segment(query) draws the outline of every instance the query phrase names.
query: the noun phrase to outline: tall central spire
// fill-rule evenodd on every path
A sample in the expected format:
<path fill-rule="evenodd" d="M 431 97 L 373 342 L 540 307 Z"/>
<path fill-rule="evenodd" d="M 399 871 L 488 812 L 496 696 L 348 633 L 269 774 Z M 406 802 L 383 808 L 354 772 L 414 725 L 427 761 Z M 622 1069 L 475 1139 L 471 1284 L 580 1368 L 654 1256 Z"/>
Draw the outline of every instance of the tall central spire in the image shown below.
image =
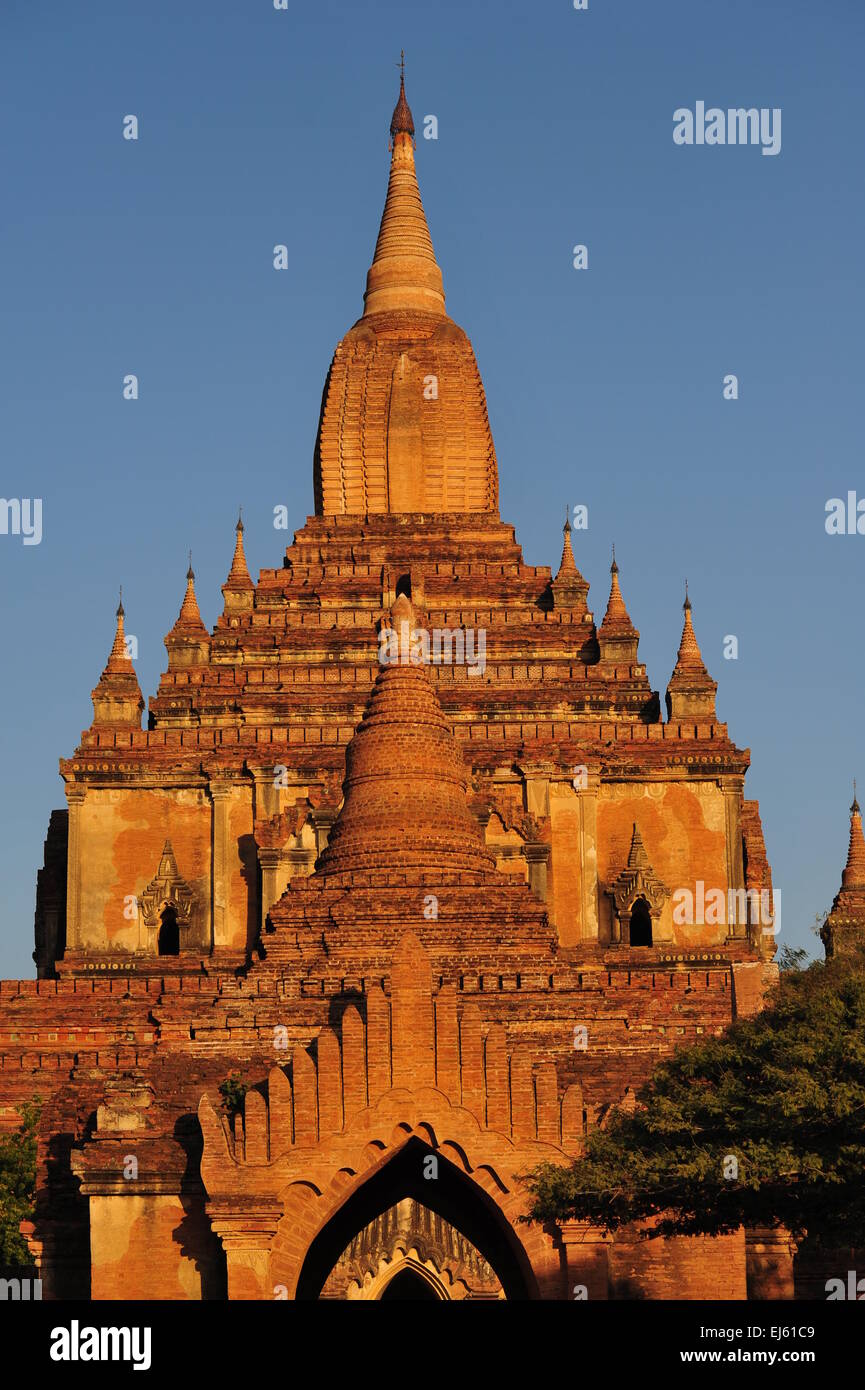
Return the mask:
<path fill-rule="evenodd" d="M 412 309 L 440 315 L 446 314 L 441 272 L 436 260 L 417 181 L 414 158 L 414 122 L 405 94 L 404 75 L 401 73 L 399 97 L 390 123 L 391 145 L 391 165 L 387 195 L 372 265 L 368 273 L 364 304 L 364 316 L 395 309 Z"/>
<path fill-rule="evenodd" d="M 483 386 L 469 338 L 446 313 L 441 273 L 435 257 L 415 175 L 412 115 L 401 79 L 398 100 L 391 119 L 391 166 L 387 196 L 372 265 L 368 271 L 364 313 L 336 347 L 325 386 L 314 458 L 315 509 L 318 515 L 498 513 L 497 469 Z"/>

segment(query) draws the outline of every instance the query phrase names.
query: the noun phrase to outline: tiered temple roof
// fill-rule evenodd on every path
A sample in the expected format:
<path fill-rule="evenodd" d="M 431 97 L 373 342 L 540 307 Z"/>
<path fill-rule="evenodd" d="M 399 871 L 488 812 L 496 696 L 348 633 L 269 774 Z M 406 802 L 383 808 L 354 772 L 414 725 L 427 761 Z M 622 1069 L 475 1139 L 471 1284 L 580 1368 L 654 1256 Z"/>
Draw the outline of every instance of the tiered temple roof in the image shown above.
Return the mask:
<path fill-rule="evenodd" d="M 248 910 L 249 929 L 237 923 L 246 886 L 261 869 L 275 892 L 287 871 L 310 871 L 338 811 L 346 754 L 379 675 L 379 636 L 399 595 L 407 598 L 419 627 L 438 637 L 440 656 L 425 672 L 463 762 L 474 816 L 497 840 L 499 866 L 516 853 L 540 896 L 553 889 L 570 943 L 596 932 L 609 886 L 625 866 L 632 818 L 610 806 L 617 827 L 594 846 L 594 818 L 573 842 L 564 820 L 583 811 L 550 798 L 571 787 L 577 768 L 595 800 L 610 786 L 641 796 L 644 784 L 716 789 L 728 805 L 721 822 L 716 813 L 698 877 L 715 870 L 744 885 L 746 860 L 761 886 L 769 880 L 758 817 L 741 798 L 750 753 L 735 746 L 715 711 L 715 685 L 702 662 L 687 598 L 681 645 L 667 695 L 667 721 L 639 654 L 639 633 L 624 602 L 615 557 L 604 621 L 596 626 L 567 520 L 559 569 L 526 564 L 512 527 L 499 519 L 496 459 L 480 378 L 469 339 L 446 313 L 441 278 L 416 180 L 411 115 L 403 87 L 394 114 L 388 191 L 360 318 L 338 346 L 325 385 L 313 468 L 316 513 L 296 532 L 279 566 L 250 577 L 239 519 L 219 617 L 211 633 L 201 620 L 191 566 L 179 617 L 165 639 L 169 659 L 142 730 L 134 692 L 100 706 L 74 755 L 60 763 L 70 801 L 117 790 L 214 800 L 244 794 L 250 809 L 220 812 L 221 853 L 208 864 L 208 846 L 175 841 L 181 869 L 200 899 L 211 896 L 189 945 L 207 939 L 247 950 L 270 905 L 266 894 Z M 145 884 L 154 875 L 167 826 L 137 844 Z M 228 874 L 239 857 L 243 883 L 235 883 L 234 927 L 216 925 L 217 900 L 228 901 Z M 710 823 L 679 795 L 680 830 Z M 122 937 L 117 910 L 103 908 L 108 942 Z M 564 861 L 578 843 L 585 859 L 578 879 Z M 130 891 L 117 872 L 112 890 L 121 903 Z M 676 867 L 661 870 L 679 876 L 690 867 L 683 847 Z M 242 839 L 230 843 L 230 825 L 245 815 Z M 559 851 L 554 846 L 553 814 L 561 814 Z M 53 969 L 50 948 L 42 947 L 39 967 Z M 40 907 L 38 928 L 46 942 L 52 937 Z M 132 669 L 111 678 L 135 681 Z"/>
<path fill-rule="evenodd" d="M 165 758 L 196 768 L 205 749 L 240 769 L 251 744 L 265 758 L 272 744 L 288 742 L 310 745 L 337 769 L 342 754 L 328 758 L 327 745 L 347 745 L 378 672 L 378 629 L 390 610 L 398 582 L 404 577 L 425 627 L 448 632 L 485 632 L 485 669 L 474 674 L 467 663 L 442 661 L 429 672 L 458 739 L 472 744 L 472 755 L 493 760 L 541 743 L 559 749 L 565 761 L 580 749 L 613 759 L 637 742 L 654 762 L 680 757 L 682 741 L 709 744 L 710 760 L 744 771 L 749 757 L 733 745 L 713 712 L 715 684 L 705 670 L 687 610 L 679 657 L 669 687 L 676 704 L 666 725 L 637 652 L 638 632 L 631 624 L 614 575 L 606 618 L 598 632 L 590 613 L 564 606 L 561 567 L 554 581 L 548 567 L 525 565 L 511 527 L 491 518 L 436 514 L 413 519 L 411 530 L 405 517 L 312 517 L 296 535 L 280 569 L 264 569 L 253 589 L 240 580 L 237 551 L 225 590 L 247 602 L 227 608 L 210 635 L 202 625 L 191 579 L 179 618 L 166 639 L 170 663 L 150 704 L 150 728 L 140 732 L 94 724 L 84 733 L 77 756 L 60 764 L 63 774 L 74 779 L 80 761 L 97 749 L 108 770 Z"/>

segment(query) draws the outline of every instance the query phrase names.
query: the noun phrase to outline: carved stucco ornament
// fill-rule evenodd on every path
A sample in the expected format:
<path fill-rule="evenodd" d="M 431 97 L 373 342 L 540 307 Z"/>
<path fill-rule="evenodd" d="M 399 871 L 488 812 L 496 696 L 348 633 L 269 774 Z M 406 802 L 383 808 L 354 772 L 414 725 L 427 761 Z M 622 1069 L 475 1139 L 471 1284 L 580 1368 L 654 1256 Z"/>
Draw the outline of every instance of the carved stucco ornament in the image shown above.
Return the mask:
<path fill-rule="evenodd" d="M 191 920 L 194 896 L 192 888 L 180 874 L 170 839 L 166 839 L 160 859 L 156 875 L 140 895 L 139 901 L 144 922 L 149 927 L 159 926 L 162 913 L 169 907 L 174 910 L 178 926 L 188 926 Z"/>
<path fill-rule="evenodd" d="M 654 872 L 637 826 L 636 821 L 633 826 L 632 839 L 626 866 L 608 890 L 620 922 L 630 918 L 635 904 L 640 897 L 648 903 L 650 914 L 653 918 L 658 918 L 670 894 L 668 888 Z"/>

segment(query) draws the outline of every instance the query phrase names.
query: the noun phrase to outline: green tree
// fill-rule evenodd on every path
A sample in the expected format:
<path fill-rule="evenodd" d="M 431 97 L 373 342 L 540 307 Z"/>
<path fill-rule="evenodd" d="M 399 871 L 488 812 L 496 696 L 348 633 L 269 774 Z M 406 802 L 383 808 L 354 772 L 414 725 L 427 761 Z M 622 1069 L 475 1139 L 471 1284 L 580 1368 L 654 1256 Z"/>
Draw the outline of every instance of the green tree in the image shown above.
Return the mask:
<path fill-rule="evenodd" d="M 721 1234 L 742 1226 L 782 1226 L 825 1247 L 865 1245 L 865 957 L 856 955 L 785 972 L 766 1010 L 729 1028 L 724 1035 L 676 1052 L 639 1092 L 634 1112 L 615 1111 L 606 1127 L 589 1134 L 585 1155 L 569 1167 L 545 1164 L 524 1177 L 533 1199 L 529 1220 L 577 1219 L 613 1230 L 634 1221 L 656 1220 L 651 1235 Z"/>
<path fill-rule="evenodd" d="M 798 970 L 804 969 L 808 961 L 808 951 L 803 948 L 794 948 L 788 945 L 784 945 L 776 958 L 781 971 Z"/>
<path fill-rule="evenodd" d="M 31 1266 L 33 1261 L 27 1246 L 19 1230 L 20 1221 L 32 1218 L 34 1208 L 36 1167 L 37 1129 L 41 1105 L 37 1097 L 21 1106 L 21 1124 L 16 1131 L 0 1138 L 0 1265 Z"/>

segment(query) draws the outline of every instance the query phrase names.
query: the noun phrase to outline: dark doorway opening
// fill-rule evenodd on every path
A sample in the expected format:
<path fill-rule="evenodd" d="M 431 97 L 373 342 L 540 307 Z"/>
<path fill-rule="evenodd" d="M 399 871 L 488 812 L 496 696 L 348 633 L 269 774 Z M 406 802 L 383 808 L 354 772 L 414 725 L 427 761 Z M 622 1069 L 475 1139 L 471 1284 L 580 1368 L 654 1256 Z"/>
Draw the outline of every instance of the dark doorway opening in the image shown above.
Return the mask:
<path fill-rule="evenodd" d="M 405 1197 L 412 1197 L 439 1214 L 467 1238 L 484 1257 L 497 1275 L 507 1299 L 537 1298 L 537 1288 L 528 1258 L 517 1236 L 492 1198 L 448 1159 L 414 1136 L 387 1162 L 377 1169 L 346 1201 L 312 1241 L 300 1273 L 295 1298 L 299 1301 L 317 1300 L 333 1267 L 354 1237 L 373 1220 Z M 425 1159 L 433 1154 L 437 1161 L 437 1178 L 425 1178 Z"/>
<path fill-rule="evenodd" d="M 402 594 L 410 600 L 412 595 L 411 588 L 411 578 L 409 574 L 404 574 L 397 580 L 395 592 L 396 599 Z"/>
<path fill-rule="evenodd" d="M 163 956 L 179 956 L 179 929 L 175 910 L 167 906 L 161 915 L 161 922 L 158 934 L 158 955 Z"/>
<path fill-rule="evenodd" d="M 410 1267 L 399 1272 L 386 1286 L 379 1301 L 400 1300 L 411 1301 L 440 1301 L 429 1281 Z"/>
<path fill-rule="evenodd" d="M 638 898 L 633 907 L 630 920 L 630 945 L 636 947 L 652 946 L 652 921 L 648 903 L 642 898 Z"/>

